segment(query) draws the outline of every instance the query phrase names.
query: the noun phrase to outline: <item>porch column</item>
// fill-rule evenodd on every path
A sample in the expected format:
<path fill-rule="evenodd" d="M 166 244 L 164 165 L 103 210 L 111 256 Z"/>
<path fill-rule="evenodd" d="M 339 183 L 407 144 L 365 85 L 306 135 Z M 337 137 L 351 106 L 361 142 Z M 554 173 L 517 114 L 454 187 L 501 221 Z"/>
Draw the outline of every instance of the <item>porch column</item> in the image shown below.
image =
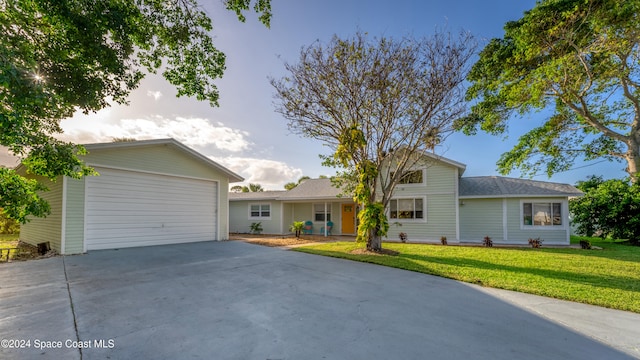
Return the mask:
<path fill-rule="evenodd" d="M 327 237 L 327 202 L 324 202 L 324 236 Z"/>

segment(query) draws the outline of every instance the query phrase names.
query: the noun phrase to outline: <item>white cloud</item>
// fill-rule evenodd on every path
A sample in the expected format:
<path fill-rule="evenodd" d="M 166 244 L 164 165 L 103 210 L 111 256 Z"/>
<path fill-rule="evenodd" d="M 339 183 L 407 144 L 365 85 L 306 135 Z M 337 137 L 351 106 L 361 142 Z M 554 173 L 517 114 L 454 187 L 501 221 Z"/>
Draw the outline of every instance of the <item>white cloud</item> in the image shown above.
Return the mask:
<path fill-rule="evenodd" d="M 155 98 L 153 99 L 157 101 L 163 94 L 159 91 L 153 91 L 149 90 L 148 92 L 147 90 L 147 96 Z"/>
<path fill-rule="evenodd" d="M 187 118 L 183 117 L 167 118 L 160 116 L 134 119 L 106 120 L 109 116 L 108 112 L 104 113 L 98 112 L 97 114 L 87 115 L 77 115 L 72 118 L 61 123 L 64 133 L 61 137 L 67 140 L 80 143 L 99 142 L 107 142 L 115 138 L 133 138 L 139 140 L 172 137 L 188 146 L 201 148 L 212 146 L 222 151 L 237 152 L 247 150 L 251 144 L 247 139 L 249 133 L 228 127 L 221 123 L 214 124 L 206 118 Z"/>
<path fill-rule="evenodd" d="M 301 169 L 291 167 L 285 163 L 280 161 L 268 160 L 254 158 L 238 157 L 229 157 L 223 158 L 209 157 L 213 160 L 235 172 L 245 178 L 244 184 L 253 183 L 261 184 L 265 190 L 283 190 L 286 183 L 296 181 L 302 176 L 303 172 Z"/>

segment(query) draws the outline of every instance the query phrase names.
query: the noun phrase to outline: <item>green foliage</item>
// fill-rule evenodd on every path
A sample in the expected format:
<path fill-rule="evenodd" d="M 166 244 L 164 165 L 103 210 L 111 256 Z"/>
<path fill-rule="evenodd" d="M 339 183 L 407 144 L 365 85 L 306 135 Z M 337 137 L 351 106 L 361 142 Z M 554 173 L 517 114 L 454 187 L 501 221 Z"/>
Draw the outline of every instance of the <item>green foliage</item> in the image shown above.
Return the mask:
<path fill-rule="evenodd" d="M 603 238 L 610 237 L 620 239 L 627 239 L 637 245 L 640 241 L 640 184 L 633 184 L 628 180 L 613 179 L 604 181 L 601 177 L 592 176 L 585 181 L 579 182 L 576 186 L 584 192 L 584 196 L 570 200 L 569 205 L 570 211 L 573 216 L 573 223 L 577 225 L 577 232 L 582 235 L 590 236 L 597 235 Z"/>
<path fill-rule="evenodd" d="M 308 176 L 303 176 L 296 182 L 290 182 L 285 184 L 284 186 L 285 190 L 290 190 L 296 187 L 304 181 L 310 179 L 310 177 Z M 322 179 L 322 176 L 321 177 Z"/>
<path fill-rule="evenodd" d="M 78 110 L 88 113 L 109 106 L 109 101 L 125 105 L 129 93 L 136 88 L 147 73 L 154 73 L 160 68 L 166 80 L 177 88 L 178 96 L 191 96 L 217 106 L 219 94 L 213 80 L 221 77 L 225 68 L 225 55 L 214 47 L 210 33 L 212 26 L 209 18 L 195 0 L 150 0 L 128 1 L 95 0 L 89 1 L 67 0 L 5 0 L 0 3 L 0 121 L 0 144 L 22 159 L 28 173 L 54 179 L 61 175 L 77 177 L 93 174 L 93 170 L 82 163 L 77 156 L 84 153 L 83 147 L 54 139 L 54 135 L 62 132 L 60 121 L 71 116 Z M 13 195 L 2 200 L 7 215 L 24 221 L 27 214 L 41 216 L 47 213 L 41 199 L 34 200 L 36 187 L 32 182 L 16 179 L 17 174 L 3 171 L 1 181 L 10 181 L 1 187 Z M 258 0 L 253 9 L 261 14 L 260 20 L 269 25 L 270 13 L 270 0 Z M 251 5 L 252 0 L 228 0 L 225 6 L 239 15 Z"/>
<path fill-rule="evenodd" d="M 300 238 L 299 237 L 301 233 L 304 228 L 304 221 L 295 221 L 297 222 L 293 222 L 289 229 L 289 231 L 291 231 L 295 233 L 296 238 Z"/>
<path fill-rule="evenodd" d="M 629 175 L 635 180 L 640 167 L 640 125 L 636 120 L 640 113 L 640 64 L 637 60 L 640 55 L 640 19 L 637 15 L 640 11 L 640 1 L 596 0 L 541 0 L 519 20 L 506 23 L 504 37 L 492 39 L 480 53 L 480 57 L 468 75 L 471 85 L 467 92 L 467 100 L 477 100 L 470 115 L 459 120 L 456 127 L 468 134 L 474 134 L 479 129 L 494 134 L 501 134 L 507 131 L 509 120 L 543 110 L 549 115 L 545 122 L 522 136 L 516 146 L 501 157 L 497 164 L 501 173 L 506 174 L 517 168 L 527 174 L 536 174 L 542 169 L 549 175 L 569 169 L 577 159 L 594 160 L 627 161 Z"/>
<path fill-rule="evenodd" d="M 48 203 L 38 195 L 38 192 L 48 190 L 45 186 L 33 179 L 28 179 L 17 174 L 14 170 L 5 168 L 0 168 L 0 206 L 3 210 L 3 214 L 22 223 L 26 223 L 28 215 L 41 216 L 47 215 L 50 211 L 50 207 Z"/>
<path fill-rule="evenodd" d="M 357 237 L 356 241 L 361 242 L 367 242 L 369 248 L 370 248 L 372 235 L 379 237 L 385 236 L 388 232 L 389 226 L 384 207 L 380 202 L 365 204 L 359 212 L 358 215 L 359 224 L 357 232 Z M 380 250 L 377 248 L 373 250 Z"/>
<path fill-rule="evenodd" d="M 260 234 L 263 230 L 261 223 L 262 222 L 258 222 L 256 223 L 252 223 L 250 226 L 251 233 L 256 234 Z"/>
<path fill-rule="evenodd" d="M 19 222 L 13 219 L 6 216 L 2 210 L 1 208 L 0 210 L 0 234 L 18 234 L 20 230 L 20 226 Z"/>
<path fill-rule="evenodd" d="M 583 240 L 585 239 L 581 240 L 580 239 L 579 243 L 582 249 L 592 249 L 592 245 L 590 241 L 588 240 Z"/>
<path fill-rule="evenodd" d="M 264 190 L 260 184 L 257 184 L 251 183 L 247 186 L 237 185 L 231 187 L 230 190 L 232 192 L 238 193 L 245 192 L 243 193 L 252 192 L 260 192 L 264 191 Z"/>

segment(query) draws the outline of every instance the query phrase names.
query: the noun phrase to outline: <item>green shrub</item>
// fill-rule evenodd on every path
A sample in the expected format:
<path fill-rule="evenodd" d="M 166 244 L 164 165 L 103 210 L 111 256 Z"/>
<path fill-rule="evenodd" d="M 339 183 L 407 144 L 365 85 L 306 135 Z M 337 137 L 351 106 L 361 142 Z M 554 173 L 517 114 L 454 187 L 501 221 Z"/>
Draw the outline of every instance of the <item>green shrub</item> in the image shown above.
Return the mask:
<path fill-rule="evenodd" d="M 2 211 L 2 209 L 0 209 L 0 234 L 18 234 L 20 230 L 20 223 L 15 220 L 7 217 Z"/>
<path fill-rule="evenodd" d="M 251 233 L 256 234 L 260 234 L 263 230 L 262 225 L 261 227 L 261 222 L 256 222 L 258 223 L 253 223 L 250 225 Z"/>
<path fill-rule="evenodd" d="M 492 247 L 493 245 L 492 239 L 488 236 L 485 236 L 483 239 L 483 245 L 486 247 Z"/>
<path fill-rule="evenodd" d="M 538 238 L 529 238 L 528 243 L 534 248 L 539 248 L 542 246 L 542 242 L 545 240 L 541 240 L 538 236 Z"/>
<path fill-rule="evenodd" d="M 296 221 L 290 226 L 289 230 L 295 233 L 296 238 L 299 238 L 301 233 L 304 228 L 304 222 L 302 221 Z"/>

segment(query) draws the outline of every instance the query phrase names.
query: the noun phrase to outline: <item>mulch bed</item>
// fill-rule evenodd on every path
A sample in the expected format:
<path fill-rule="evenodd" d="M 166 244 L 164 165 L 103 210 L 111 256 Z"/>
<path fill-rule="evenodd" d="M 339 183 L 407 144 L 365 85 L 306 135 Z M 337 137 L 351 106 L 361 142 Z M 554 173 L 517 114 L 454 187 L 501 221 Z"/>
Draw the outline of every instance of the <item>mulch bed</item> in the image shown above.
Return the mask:
<path fill-rule="evenodd" d="M 320 242 L 312 236 L 308 237 L 308 236 L 297 238 L 294 236 L 281 236 L 267 235 L 245 234 L 230 234 L 230 240 L 238 240 L 260 245 L 272 247 L 278 247 L 302 245 L 307 244 Z"/>
<path fill-rule="evenodd" d="M 359 255 L 374 255 L 378 256 L 383 255 L 396 256 L 400 254 L 399 252 L 392 250 L 383 248 L 379 251 L 372 251 L 365 249 L 357 249 L 353 250 L 349 253 Z"/>

